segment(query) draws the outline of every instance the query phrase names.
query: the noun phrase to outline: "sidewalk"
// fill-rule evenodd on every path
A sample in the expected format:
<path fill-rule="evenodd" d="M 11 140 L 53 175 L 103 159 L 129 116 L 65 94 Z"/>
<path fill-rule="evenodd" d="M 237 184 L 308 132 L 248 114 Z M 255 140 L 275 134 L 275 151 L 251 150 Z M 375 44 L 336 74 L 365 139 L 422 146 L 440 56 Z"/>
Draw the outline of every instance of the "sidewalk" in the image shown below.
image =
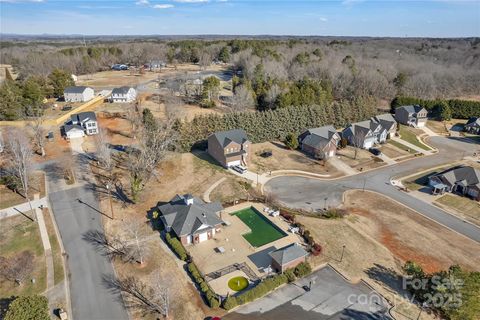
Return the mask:
<path fill-rule="evenodd" d="M 352 168 L 346 164 L 336 156 L 332 156 L 334 157 L 329 158 L 329 163 L 333 166 L 338 170 L 344 172 L 347 176 L 352 175 L 354 175 L 358 173 L 358 171 Z"/>
<path fill-rule="evenodd" d="M 224 177 L 220 179 L 213 184 L 204 192 L 203 196 L 203 200 L 208 203 L 211 202 L 210 199 L 210 193 L 218 186 L 226 180 L 226 177 Z"/>
<path fill-rule="evenodd" d="M 430 149 L 430 151 L 425 150 L 398 137 L 392 137 L 391 139 L 408 147 L 420 153 L 427 155 L 429 155 L 433 153 Z"/>
<path fill-rule="evenodd" d="M 28 202 L 27 202 L 7 208 L 0 210 L 0 220 L 9 217 L 17 215 L 31 210 Z M 33 209 L 40 207 L 42 204 L 44 207 L 48 207 L 47 198 L 43 197 L 44 198 L 31 200 L 31 204 Z"/>

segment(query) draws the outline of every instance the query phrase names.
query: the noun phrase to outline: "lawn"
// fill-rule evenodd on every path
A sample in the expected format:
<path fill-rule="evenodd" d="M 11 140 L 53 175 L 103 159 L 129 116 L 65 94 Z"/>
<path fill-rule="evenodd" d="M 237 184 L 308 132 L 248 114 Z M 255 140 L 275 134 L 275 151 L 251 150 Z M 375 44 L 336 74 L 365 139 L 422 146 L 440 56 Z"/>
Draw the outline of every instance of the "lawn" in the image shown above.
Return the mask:
<path fill-rule="evenodd" d="M 2 236 L 0 239 L 0 256 L 5 257 L 9 257 L 17 253 L 24 251 L 31 251 L 34 255 L 34 267 L 33 271 L 20 286 L 15 284 L 11 281 L 0 278 L 0 298 L 5 297 L 9 297 L 13 295 L 35 294 L 42 293 L 46 288 L 46 264 L 38 224 L 29 220 L 21 215 L 2 220 L 0 224 L 0 233 Z M 35 284 L 30 280 L 35 277 Z M 32 214 L 28 211 L 27 213 L 30 217 Z"/>
<path fill-rule="evenodd" d="M 430 170 L 408 178 L 402 181 L 403 185 L 409 189 L 412 190 L 418 190 L 424 187 L 427 185 L 429 176 L 443 171 L 448 168 L 452 167 L 452 165 L 448 165 L 439 168 Z"/>
<path fill-rule="evenodd" d="M 0 205 L 0 209 L 2 209 L 21 204 L 28 201 L 21 195 L 9 189 L 4 185 L 0 184 L 0 198 L 1 200 Z M 45 178 L 43 173 L 39 172 L 34 172 L 30 177 L 29 185 L 30 192 L 29 190 L 30 199 L 33 200 L 33 196 L 35 193 L 39 193 L 41 198 L 45 196 Z"/>
<path fill-rule="evenodd" d="M 411 154 L 415 154 L 416 152 L 416 151 L 404 145 L 399 142 L 393 140 L 389 140 L 388 143 L 404 151 L 406 151 L 410 153 Z"/>
<path fill-rule="evenodd" d="M 250 232 L 242 236 L 254 247 L 259 247 L 266 244 L 275 241 L 287 235 L 254 208 L 250 207 L 233 213 L 231 214 L 236 216 L 252 230 Z"/>
<path fill-rule="evenodd" d="M 46 225 L 49 237 L 50 245 L 51 243 L 52 254 L 54 266 L 54 283 L 55 285 L 59 283 L 64 280 L 64 271 L 63 266 L 61 249 L 55 231 L 51 217 L 51 215 L 46 207 L 43 211 Z"/>
<path fill-rule="evenodd" d="M 468 220 L 476 224 L 480 224 L 480 203 L 469 198 L 451 194 L 446 194 L 436 200 L 434 204 L 439 204 L 455 211 L 459 213 Z"/>
<path fill-rule="evenodd" d="M 429 151 L 432 149 L 428 147 L 424 144 L 418 140 L 417 136 L 418 134 L 412 129 L 406 126 L 402 125 L 400 125 L 399 133 L 402 139 L 424 150 Z"/>
<path fill-rule="evenodd" d="M 427 120 L 426 126 L 431 130 L 436 133 L 444 135 L 448 135 L 448 131 L 446 127 L 446 123 L 442 122 L 443 121 L 431 120 Z"/>

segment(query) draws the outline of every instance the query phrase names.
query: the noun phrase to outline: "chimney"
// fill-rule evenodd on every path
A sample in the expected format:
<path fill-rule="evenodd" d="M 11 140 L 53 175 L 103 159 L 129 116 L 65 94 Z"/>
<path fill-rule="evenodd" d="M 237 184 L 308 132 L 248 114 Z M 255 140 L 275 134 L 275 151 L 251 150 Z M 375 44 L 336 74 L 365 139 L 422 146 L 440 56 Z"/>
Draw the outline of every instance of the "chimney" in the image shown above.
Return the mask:
<path fill-rule="evenodd" d="M 188 194 L 184 196 L 184 200 L 186 205 L 192 205 L 193 203 L 193 196 L 189 194 Z"/>

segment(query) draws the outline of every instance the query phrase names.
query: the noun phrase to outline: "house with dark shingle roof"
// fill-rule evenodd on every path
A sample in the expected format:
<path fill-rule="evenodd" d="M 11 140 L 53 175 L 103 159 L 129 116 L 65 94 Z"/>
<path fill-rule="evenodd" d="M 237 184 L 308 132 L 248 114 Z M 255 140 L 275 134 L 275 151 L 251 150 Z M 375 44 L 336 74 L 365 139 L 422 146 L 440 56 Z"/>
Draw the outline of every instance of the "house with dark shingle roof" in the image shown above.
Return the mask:
<path fill-rule="evenodd" d="M 406 106 L 401 106 L 395 109 L 395 118 L 399 123 L 410 126 L 417 127 L 424 127 L 426 123 L 427 119 L 427 113 L 428 113 L 426 109 L 418 105 L 410 105 Z"/>
<path fill-rule="evenodd" d="M 474 134 L 480 134 L 480 117 L 471 117 L 464 126 L 464 131 Z"/>
<path fill-rule="evenodd" d="M 327 159 L 335 155 L 337 150 L 337 147 L 340 141 L 341 137 L 333 126 L 330 125 L 317 128 L 309 129 L 299 135 L 299 142 L 301 150 L 317 158 L 322 159 Z"/>
<path fill-rule="evenodd" d="M 94 98 L 94 91 L 92 88 L 84 86 L 72 86 L 64 89 L 64 100 L 67 102 L 85 102 L 90 100 Z"/>
<path fill-rule="evenodd" d="M 112 91 L 110 101 L 114 103 L 128 103 L 133 101 L 136 99 L 137 93 L 135 89 L 133 87 L 123 86 L 124 87 L 114 88 Z"/>
<path fill-rule="evenodd" d="M 250 160 L 250 151 L 251 143 L 248 139 L 246 132 L 242 129 L 233 129 L 235 130 L 224 131 L 213 133 L 208 138 L 208 153 L 225 168 L 238 165 L 247 166 Z"/>
<path fill-rule="evenodd" d="M 371 118 L 371 120 L 380 124 L 387 132 L 387 139 L 391 138 L 395 133 L 397 129 L 397 123 L 395 119 L 392 114 L 388 113 L 379 115 L 376 116 Z"/>
<path fill-rule="evenodd" d="M 458 166 L 429 177 L 428 185 L 433 188 L 432 193 L 435 194 L 442 194 L 445 192 L 457 193 L 466 196 L 468 196 L 478 201 L 480 200 L 480 170 L 469 166 Z"/>
<path fill-rule="evenodd" d="M 82 112 L 80 113 L 71 115 L 70 120 L 64 124 L 63 129 L 63 135 L 68 139 L 82 137 L 86 134 L 87 135 L 93 135 L 98 134 L 98 124 L 96 116 L 94 112 Z"/>
<path fill-rule="evenodd" d="M 342 132 L 342 138 L 346 138 L 349 144 L 359 148 L 368 149 L 372 147 L 376 144 L 385 142 L 387 138 L 387 131 L 379 122 L 371 120 L 363 121 L 351 124 L 345 128 Z"/>
<path fill-rule="evenodd" d="M 214 238 L 215 233 L 219 231 L 223 222 L 220 215 L 223 210 L 222 206 L 219 202 L 209 203 L 205 203 L 200 199 L 188 194 L 185 195 L 177 195 L 165 204 L 157 206 L 162 221 L 165 227 L 167 232 L 174 232 L 184 245 L 195 244 Z"/>
<path fill-rule="evenodd" d="M 272 260 L 272 268 L 279 272 L 283 272 L 287 269 L 296 267 L 299 264 L 306 261 L 306 257 L 308 256 L 308 253 L 303 247 L 296 243 L 291 244 L 286 246 L 268 253 Z"/>

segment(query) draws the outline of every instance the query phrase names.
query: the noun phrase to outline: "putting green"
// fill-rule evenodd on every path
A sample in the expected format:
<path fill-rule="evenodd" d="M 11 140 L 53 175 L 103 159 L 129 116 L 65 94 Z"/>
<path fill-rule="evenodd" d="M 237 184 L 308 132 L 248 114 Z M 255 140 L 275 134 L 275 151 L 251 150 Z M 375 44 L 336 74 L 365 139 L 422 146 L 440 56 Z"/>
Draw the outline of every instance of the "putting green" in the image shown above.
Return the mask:
<path fill-rule="evenodd" d="M 228 287 L 233 290 L 238 292 L 246 288 L 247 287 L 249 282 L 248 281 L 245 277 L 241 276 L 236 276 L 238 277 L 231 278 L 228 282 Z"/>

